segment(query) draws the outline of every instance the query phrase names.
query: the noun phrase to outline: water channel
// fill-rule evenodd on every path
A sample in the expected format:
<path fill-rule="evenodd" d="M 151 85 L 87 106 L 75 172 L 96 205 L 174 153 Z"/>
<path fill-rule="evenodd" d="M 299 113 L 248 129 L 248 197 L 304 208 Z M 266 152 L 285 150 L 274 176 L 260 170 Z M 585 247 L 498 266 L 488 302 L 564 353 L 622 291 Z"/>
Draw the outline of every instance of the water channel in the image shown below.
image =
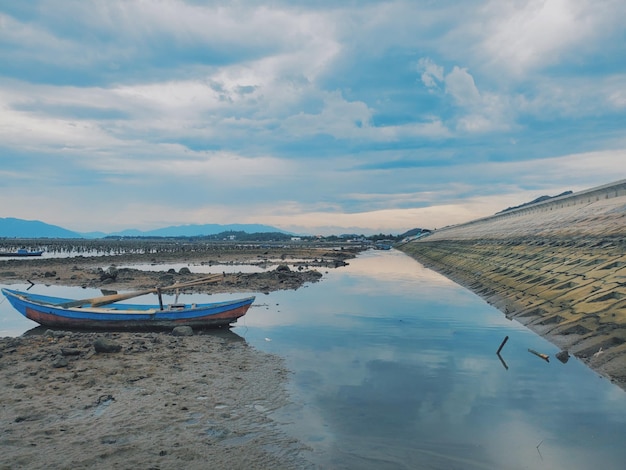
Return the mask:
<path fill-rule="evenodd" d="M 480 298 L 396 250 L 365 252 L 346 267 L 327 271 L 322 281 L 296 290 L 257 294 L 256 303 L 232 331 L 256 348 L 282 356 L 293 373 L 288 386 L 292 404 L 273 415 L 287 431 L 310 447 L 310 459 L 320 468 L 347 469 L 551 469 L 584 470 L 592 468 L 622 469 L 626 460 L 626 393 L 572 357 L 565 365 L 554 358 L 559 349 L 504 315 Z M 34 326 L 4 302 L 0 304 L 0 336 L 17 335 Z M 91 295 L 85 289 L 33 287 L 54 295 L 75 297 Z M 528 348 L 551 356 L 549 363 L 528 352 Z M 498 358 L 496 351 L 506 335 L 510 338 Z M 214 296 L 218 301 L 233 295 Z"/>

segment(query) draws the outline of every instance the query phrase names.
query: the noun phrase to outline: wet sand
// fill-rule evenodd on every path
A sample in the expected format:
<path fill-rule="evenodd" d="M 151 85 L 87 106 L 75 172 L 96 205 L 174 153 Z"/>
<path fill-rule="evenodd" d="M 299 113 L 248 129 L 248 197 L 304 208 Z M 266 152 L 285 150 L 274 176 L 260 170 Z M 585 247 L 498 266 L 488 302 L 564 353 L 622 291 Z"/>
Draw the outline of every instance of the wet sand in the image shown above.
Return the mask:
<path fill-rule="evenodd" d="M 27 337 L 0 339 L 0 374 L 2 381 L 0 392 L 1 449 L 0 469 L 37 468 L 79 469 L 139 468 L 146 469 L 215 468 L 259 469 L 276 468 L 304 468 L 307 464 L 300 455 L 305 449 L 301 444 L 281 432 L 272 420 L 270 413 L 286 403 L 285 385 L 288 375 L 281 358 L 254 350 L 236 335 L 227 330 L 219 333 L 180 337 L 155 333 L 56 333 Z M 96 352 L 94 343 L 101 337 L 120 347 L 118 352 Z"/>
<path fill-rule="evenodd" d="M 285 388 L 289 375 L 281 358 L 255 350 L 230 330 L 196 332 L 191 336 L 175 336 L 170 333 L 110 333 L 64 332 L 46 330 L 43 334 L 0 339 L 0 446 L 0 469 L 81 468 L 203 469 L 208 468 L 257 469 L 308 469 L 305 446 L 282 432 L 272 417 L 272 412 L 289 402 Z M 159 271 L 151 272 L 110 267 L 137 263 L 211 263 L 271 264 L 266 273 L 226 274 L 217 282 L 192 288 L 194 292 L 267 292 L 282 289 L 296 289 L 308 282 L 317 282 L 322 276 L 321 271 L 345 265 L 359 250 L 331 250 L 320 248 L 290 250 L 281 248 L 271 252 L 265 249 L 204 251 L 200 253 L 133 254 L 104 257 L 56 258 L 30 260 L 10 260 L 0 265 L 0 284 L 32 282 L 126 291 L 189 281 L 207 275 L 201 274 Z M 99 352 L 102 343 L 113 345 L 113 352 Z"/>

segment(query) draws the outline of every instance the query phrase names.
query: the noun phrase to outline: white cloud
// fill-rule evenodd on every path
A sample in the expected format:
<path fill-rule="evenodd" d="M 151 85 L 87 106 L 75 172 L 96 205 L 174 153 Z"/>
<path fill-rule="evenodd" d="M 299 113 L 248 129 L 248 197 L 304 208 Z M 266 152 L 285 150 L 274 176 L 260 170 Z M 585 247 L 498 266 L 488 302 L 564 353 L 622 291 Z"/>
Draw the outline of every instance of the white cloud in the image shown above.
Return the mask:
<path fill-rule="evenodd" d="M 428 89 L 438 89 L 441 83 L 444 87 L 445 94 L 451 97 L 458 108 L 456 118 L 456 129 L 463 133 L 484 133 L 496 130 L 507 130 L 513 127 L 514 114 L 510 105 L 505 98 L 494 93 L 481 93 L 468 69 L 454 65 L 450 73 L 445 73 L 445 69 L 429 58 L 421 58 L 418 62 L 418 71 L 423 70 L 422 81 Z M 452 135 L 448 132 L 438 135 Z"/>
<path fill-rule="evenodd" d="M 2 33 L 2 38 L 9 46 L 5 52 L 12 59 L 18 58 L 22 61 L 25 57 L 29 60 L 42 60 L 49 62 L 59 58 L 59 53 L 63 52 L 62 56 L 72 63 L 79 63 L 81 55 L 79 52 L 81 46 L 70 40 L 62 38 L 32 23 L 27 23 L 21 22 L 7 15 L 0 12 L 0 26 Z"/>
<path fill-rule="evenodd" d="M 448 127 L 439 119 L 435 118 L 431 118 L 431 120 L 424 122 L 419 122 L 393 126 L 387 126 L 373 127 L 369 129 L 369 133 L 372 137 L 372 141 L 393 142 L 401 141 L 408 138 L 412 138 L 421 137 L 436 140 L 440 140 L 452 137 L 452 133 Z"/>
<path fill-rule="evenodd" d="M 101 130 L 97 123 L 86 120 L 79 120 L 45 117 L 24 112 L 15 111 L 4 106 L 0 111 L 0 139 L 5 146 L 39 152 L 43 151 L 56 153 L 60 150 L 72 148 L 79 148 L 83 150 L 92 150 L 100 148 L 118 147 L 121 143 Z"/>
<path fill-rule="evenodd" d="M 457 129 L 463 132 L 476 133 L 482 133 L 499 130 L 508 130 L 513 126 L 514 114 L 506 98 L 494 93 L 480 93 L 471 74 L 464 68 L 454 66 L 453 70 L 445 76 L 445 91 L 453 97 L 455 101 L 465 112 L 460 115 L 457 122 Z"/>
<path fill-rule="evenodd" d="M 507 70 L 517 75 L 524 75 L 535 69 L 549 65 L 553 66 L 564 60 L 589 51 L 595 41 L 609 30 L 622 27 L 619 19 L 626 11 L 623 2 L 611 0 L 604 2 L 596 2 L 588 0 L 524 0 L 513 2 L 504 2 L 492 0 L 482 8 L 480 15 L 483 25 L 484 36 L 482 46 L 489 59 L 493 62 L 496 68 L 504 66 Z"/>
<path fill-rule="evenodd" d="M 480 100 L 480 94 L 475 84 L 473 77 L 468 73 L 467 69 L 454 66 L 452 71 L 445 76 L 446 93 L 450 94 L 460 106 L 468 107 L 475 106 Z"/>
<path fill-rule="evenodd" d="M 436 64 L 429 58 L 420 58 L 417 65 L 417 71 L 422 72 L 421 79 L 425 86 L 429 88 L 434 88 L 438 87 L 438 84 L 444 80 L 444 68 L 441 66 Z"/>
<path fill-rule="evenodd" d="M 607 76 L 600 76 L 590 80 L 576 77 L 544 78 L 537 79 L 534 84 L 534 89 L 532 94 L 516 97 L 516 102 L 519 112 L 526 113 L 547 121 L 553 121 L 558 118 L 565 117 L 569 119 L 590 116 L 600 116 L 608 111 L 615 112 L 622 112 L 626 106 L 626 96 L 623 92 L 626 88 L 626 73 Z"/>
<path fill-rule="evenodd" d="M 340 138 L 352 138 L 364 134 L 363 128 L 369 127 L 372 113 L 364 102 L 348 102 L 338 92 L 324 93 L 323 108 L 319 114 L 300 113 L 289 117 L 281 124 L 282 129 L 295 137 L 308 135 L 325 134 Z"/>
<path fill-rule="evenodd" d="M 626 108 L 626 93 L 623 89 L 611 93 L 608 97 L 608 102 L 617 108 Z"/>
<path fill-rule="evenodd" d="M 157 177 L 157 181 L 171 179 L 178 181 L 185 181 L 189 184 L 210 184 L 215 187 L 222 188 L 232 186 L 244 185 L 252 187 L 262 184 L 263 178 L 281 178 L 286 177 L 296 171 L 295 165 L 289 161 L 267 156 L 249 158 L 228 152 L 190 152 L 180 146 L 160 144 L 153 147 L 155 156 L 160 153 L 161 157 L 153 160 L 148 164 L 140 159 L 129 159 L 121 156 L 93 159 L 89 165 L 93 169 L 108 174 L 113 173 L 128 176 L 133 175 L 144 180 L 144 182 L 150 184 L 150 180 Z M 162 156 L 169 155 L 168 159 Z"/>

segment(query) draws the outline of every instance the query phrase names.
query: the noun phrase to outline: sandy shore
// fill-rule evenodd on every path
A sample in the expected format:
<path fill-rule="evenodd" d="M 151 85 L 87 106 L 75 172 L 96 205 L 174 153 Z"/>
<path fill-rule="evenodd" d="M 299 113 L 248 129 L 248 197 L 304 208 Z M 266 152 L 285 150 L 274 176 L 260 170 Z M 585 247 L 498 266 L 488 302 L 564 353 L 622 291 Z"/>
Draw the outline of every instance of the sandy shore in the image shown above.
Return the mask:
<path fill-rule="evenodd" d="M 241 338 L 229 330 L 196 333 L 192 336 L 174 336 L 170 333 L 115 333 L 53 332 L 48 330 L 45 334 L 0 339 L 0 446 L 0 469 L 87 468 L 197 469 L 214 468 L 251 469 L 308 469 L 304 445 L 282 433 L 271 414 L 289 401 L 285 389 L 289 373 L 281 358 L 254 350 Z M 282 289 L 297 289 L 305 283 L 319 281 L 322 271 L 345 265 L 360 249 L 330 250 L 323 248 L 223 250 L 197 252 L 175 252 L 89 257 L 5 261 L 0 266 L 0 284 L 27 282 L 91 287 L 109 290 L 134 290 L 192 280 L 206 275 L 182 272 L 144 271 L 115 267 L 140 263 L 189 263 L 192 272 L 195 264 L 227 265 L 264 263 L 267 272 L 248 274 L 225 274 L 219 282 L 192 288 L 196 292 L 267 292 Z M 114 352 L 98 352 L 102 342 L 112 344 Z"/>

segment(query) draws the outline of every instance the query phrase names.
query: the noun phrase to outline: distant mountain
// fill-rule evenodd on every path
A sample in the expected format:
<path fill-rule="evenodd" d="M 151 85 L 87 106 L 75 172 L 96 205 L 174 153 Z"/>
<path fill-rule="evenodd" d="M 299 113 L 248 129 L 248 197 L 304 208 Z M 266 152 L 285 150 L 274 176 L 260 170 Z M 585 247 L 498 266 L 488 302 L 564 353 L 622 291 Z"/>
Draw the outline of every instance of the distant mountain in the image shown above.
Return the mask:
<path fill-rule="evenodd" d="M 103 232 L 88 232 L 82 233 L 83 232 L 80 233 L 81 237 L 89 239 L 94 239 L 103 238 L 107 236 L 107 234 Z"/>
<path fill-rule="evenodd" d="M 0 237 L 13 238 L 84 238 L 81 234 L 68 230 L 58 226 L 52 225 L 39 221 L 32 221 L 13 218 L 0 218 Z"/>
<path fill-rule="evenodd" d="M 524 207 L 542 202 L 552 199 L 571 194 L 574 192 L 570 191 L 566 191 L 562 193 L 555 196 L 549 196 L 547 195 L 541 196 L 529 202 L 516 206 L 505 209 L 497 213 L 497 214 L 506 212 Z"/>
<path fill-rule="evenodd" d="M 273 232 L 287 233 L 277 228 L 270 226 L 258 224 L 231 224 L 227 225 L 215 224 L 193 225 L 187 225 L 173 226 L 147 231 L 141 231 L 134 229 L 127 230 L 109 234 L 113 236 L 140 237 L 150 236 L 151 237 L 177 237 L 182 236 L 186 237 L 212 235 L 218 234 L 224 232 L 268 233 Z"/>
<path fill-rule="evenodd" d="M 225 232 L 270 233 L 289 233 L 273 227 L 259 224 L 239 224 L 223 225 L 217 224 L 172 226 L 148 231 L 142 231 L 134 229 L 130 229 L 109 234 L 101 232 L 79 233 L 68 230 L 58 226 L 52 225 L 39 221 L 31 221 L 13 218 L 0 218 L 0 237 L 7 238 L 101 238 L 108 236 L 137 237 L 187 237 L 213 235 Z"/>

